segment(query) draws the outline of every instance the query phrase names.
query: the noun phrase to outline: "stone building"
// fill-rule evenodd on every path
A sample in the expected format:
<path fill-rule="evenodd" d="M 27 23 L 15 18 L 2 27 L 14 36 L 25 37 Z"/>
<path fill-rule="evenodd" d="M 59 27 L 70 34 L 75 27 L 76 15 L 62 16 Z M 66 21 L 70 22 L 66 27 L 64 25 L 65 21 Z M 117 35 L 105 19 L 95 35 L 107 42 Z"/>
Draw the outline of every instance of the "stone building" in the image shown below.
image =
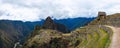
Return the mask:
<path fill-rule="evenodd" d="M 98 12 L 98 20 L 105 19 L 106 19 L 106 12 Z"/>

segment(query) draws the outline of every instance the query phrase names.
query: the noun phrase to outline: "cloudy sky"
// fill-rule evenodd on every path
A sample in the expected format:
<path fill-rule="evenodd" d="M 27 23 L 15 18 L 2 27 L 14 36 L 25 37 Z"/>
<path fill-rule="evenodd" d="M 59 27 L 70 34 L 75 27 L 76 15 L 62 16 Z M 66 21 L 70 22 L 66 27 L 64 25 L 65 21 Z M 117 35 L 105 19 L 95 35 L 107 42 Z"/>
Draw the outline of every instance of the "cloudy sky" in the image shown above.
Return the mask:
<path fill-rule="evenodd" d="M 0 20 L 4 19 L 13 20 L 31 21 L 37 21 L 43 19 L 44 19 L 48 16 L 50 16 L 56 19 L 74 18 L 79 17 L 95 17 L 97 16 L 97 12 L 100 11 L 104 11 L 108 14 L 110 14 L 119 13 L 120 11 L 120 1 L 118 0 L 0 0 Z"/>

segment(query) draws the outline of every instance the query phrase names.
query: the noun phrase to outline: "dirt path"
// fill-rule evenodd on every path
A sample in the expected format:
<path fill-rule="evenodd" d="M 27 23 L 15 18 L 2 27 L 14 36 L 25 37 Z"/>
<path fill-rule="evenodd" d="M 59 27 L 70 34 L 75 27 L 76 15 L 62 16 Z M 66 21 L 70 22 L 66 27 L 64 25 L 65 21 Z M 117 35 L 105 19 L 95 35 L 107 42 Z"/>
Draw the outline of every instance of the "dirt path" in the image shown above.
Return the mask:
<path fill-rule="evenodd" d="M 119 27 L 108 26 L 106 27 L 110 27 L 113 31 L 112 42 L 111 40 L 110 48 L 120 48 L 120 27 L 118 28 Z"/>

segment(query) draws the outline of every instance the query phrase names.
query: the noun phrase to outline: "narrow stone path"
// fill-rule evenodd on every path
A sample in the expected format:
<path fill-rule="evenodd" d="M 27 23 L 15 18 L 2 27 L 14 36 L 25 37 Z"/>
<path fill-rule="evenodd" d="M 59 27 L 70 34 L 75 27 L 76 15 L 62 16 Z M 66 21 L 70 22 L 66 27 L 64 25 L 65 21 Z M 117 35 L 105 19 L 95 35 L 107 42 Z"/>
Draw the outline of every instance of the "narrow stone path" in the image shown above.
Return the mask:
<path fill-rule="evenodd" d="M 20 42 L 16 42 L 14 45 L 14 48 L 17 48 L 17 46 L 19 43 Z"/>
<path fill-rule="evenodd" d="M 106 26 L 112 29 L 113 31 L 112 42 L 111 40 L 110 48 L 120 48 L 120 27 Z"/>

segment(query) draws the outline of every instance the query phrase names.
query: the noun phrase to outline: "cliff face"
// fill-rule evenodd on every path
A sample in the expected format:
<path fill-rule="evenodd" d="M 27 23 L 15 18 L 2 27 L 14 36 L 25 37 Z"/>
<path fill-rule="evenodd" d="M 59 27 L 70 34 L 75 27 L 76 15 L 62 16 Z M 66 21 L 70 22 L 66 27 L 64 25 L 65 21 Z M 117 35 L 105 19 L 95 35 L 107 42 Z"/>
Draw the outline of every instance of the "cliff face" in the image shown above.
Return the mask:
<path fill-rule="evenodd" d="M 50 29 L 59 31 L 64 33 L 68 33 L 69 31 L 69 29 L 65 26 L 62 24 L 54 22 L 50 17 L 47 17 L 45 21 L 42 26 L 43 29 Z"/>

